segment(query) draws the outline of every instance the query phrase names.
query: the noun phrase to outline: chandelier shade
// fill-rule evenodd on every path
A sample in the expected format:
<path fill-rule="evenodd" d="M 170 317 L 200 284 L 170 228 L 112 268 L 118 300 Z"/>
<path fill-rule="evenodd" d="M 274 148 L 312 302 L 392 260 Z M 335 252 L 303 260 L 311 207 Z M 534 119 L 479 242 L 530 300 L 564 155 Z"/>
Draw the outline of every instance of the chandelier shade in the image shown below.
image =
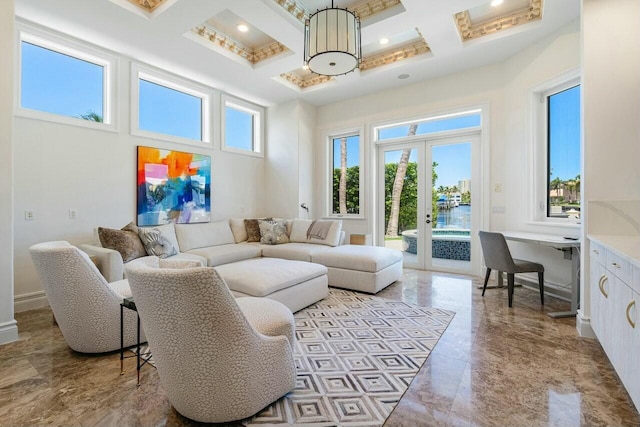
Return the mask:
<path fill-rule="evenodd" d="M 354 13 L 346 9 L 334 8 L 332 2 L 332 7 L 320 10 L 310 16 L 305 25 L 305 40 L 304 63 L 313 73 L 329 76 L 335 76 L 349 73 L 360 65 L 361 57 L 360 21 Z"/>

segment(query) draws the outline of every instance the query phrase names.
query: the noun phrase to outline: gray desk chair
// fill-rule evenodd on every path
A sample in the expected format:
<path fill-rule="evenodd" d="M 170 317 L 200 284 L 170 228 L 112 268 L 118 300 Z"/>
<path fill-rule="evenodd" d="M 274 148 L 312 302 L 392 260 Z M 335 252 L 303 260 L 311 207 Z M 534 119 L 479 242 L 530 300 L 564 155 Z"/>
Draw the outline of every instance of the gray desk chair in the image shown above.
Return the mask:
<path fill-rule="evenodd" d="M 501 233 L 480 231 L 479 235 L 484 256 L 485 264 L 487 268 L 485 278 L 482 296 L 484 296 L 492 268 L 498 270 L 499 274 L 506 271 L 508 279 L 508 289 L 509 307 L 512 307 L 514 287 L 514 273 L 538 272 L 541 305 L 544 305 L 544 266 L 538 263 L 522 260 L 512 258 L 508 246 L 504 237 Z"/>

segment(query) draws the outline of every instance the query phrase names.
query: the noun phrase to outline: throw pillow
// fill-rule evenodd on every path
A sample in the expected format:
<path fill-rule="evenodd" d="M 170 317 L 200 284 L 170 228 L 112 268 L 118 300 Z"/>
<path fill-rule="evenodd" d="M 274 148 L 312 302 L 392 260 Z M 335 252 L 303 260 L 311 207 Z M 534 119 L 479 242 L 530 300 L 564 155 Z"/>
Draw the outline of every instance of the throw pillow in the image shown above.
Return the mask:
<path fill-rule="evenodd" d="M 277 244 L 289 243 L 289 239 L 287 233 L 286 221 L 272 221 L 260 220 L 259 222 L 260 236 L 261 234 L 260 244 L 278 245 Z"/>
<path fill-rule="evenodd" d="M 138 234 L 136 225 L 133 222 L 120 229 L 121 230 L 98 227 L 98 234 L 101 245 L 106 248 L 118 251 L 121 255 L 124 263 L 126 263 L 130 261 L 147 255 L 147 254 Z"/>
<path fill-rule="evenodd" d="M 167 237 L 165 237 L 159 229 L 154 227 L 146 227 L 138 229 L 139 236 L 148 255 L 153 255 L 162 258 L 166 258 L 170 256 L 175 255 L 178 253 L 177 249 L 170 241 Z"/>
<path fill-rule="evenodd" d="M 244 219 L 244 223 L 246 230 L 247 238 L 247 242 L 260 242 L 261 238 L 260 229 L 259 223 L 260 219 Z M 270 218 L 260 218 L 263 220 L 267 220 L 269 221 L 273 219 L 269 217 Z"/>

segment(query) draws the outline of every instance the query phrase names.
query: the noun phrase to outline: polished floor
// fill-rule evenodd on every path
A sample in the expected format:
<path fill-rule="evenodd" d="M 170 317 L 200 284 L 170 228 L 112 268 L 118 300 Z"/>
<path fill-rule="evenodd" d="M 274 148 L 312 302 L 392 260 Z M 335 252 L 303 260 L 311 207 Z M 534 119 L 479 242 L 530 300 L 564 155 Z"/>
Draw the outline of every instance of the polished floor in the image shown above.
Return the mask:
<path fill-rule="evenodd" d="M 545 313 L 568 309 L 568 303 L 548 297 L 544 309 L 540 306 L 538 292 L 517 287 L 513 308 L 508 308 L 506 289 L 488 290 L 484 298 L 476 287 L 480 283 L 465 276 L 410 270 L 406 269 L 403 279 L 378 294 L 383 297 L 456 311 L 456 316 L 384 426 L 640 426 L 640 417 L 597 341 L 577 337 L 574 319 L 551 319 Z M 127 360 L 125 376 L 119 376 L 119 354 L 88 356 L 75 353 L 67 347 L 57 327 L 52 322 L 49 308 L 16 314 L 21 340 L 0 347 L 0 425 L 54 425 L 75 426 L 194 425 L 173 410 L 160 387 L 156 369 L 143 367 L 141 387 L 136 388 L 135 359 Z"/>

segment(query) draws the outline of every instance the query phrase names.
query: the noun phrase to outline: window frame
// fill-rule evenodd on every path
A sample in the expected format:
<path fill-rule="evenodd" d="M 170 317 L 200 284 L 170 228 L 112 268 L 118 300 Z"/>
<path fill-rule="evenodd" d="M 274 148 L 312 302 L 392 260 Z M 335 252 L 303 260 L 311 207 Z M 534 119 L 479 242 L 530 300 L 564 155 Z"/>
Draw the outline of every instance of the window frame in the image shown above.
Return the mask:
<path fill-rule="evenodd" d="M 131 62 L 131 135 L 202 147 L 212 147 L 211 105 L 212 91 L 208 88 L 192 81 L 136 62 Z M 141 129 L 139 121 L 139 80 L 144 80 L 201 99 L 201 136 L 200 140 Z"/>
<path fill-rule="evenodd" d="M 118 130 L 116 109 L 117 105 L 117 90 L 118 58 L 114 55 L 90 46 L 89 44 L 80 43 L 68 38 L 57 35 L 22 23 L 17 24 L 15 75 L 17 82 L 14 93 L 15 107 L 14 111 L 16 116 L 75 126 L 116 132 Z M 103 67 L 102 101 L 103 105 L 103 122 L 97 122 L 24 107 L 22 105 L 22 42 L 28 43 L 53 52 Z"/>
<path fill-rule="evenodd" d="M 531 198 L 531 223 L 553 226 L 564 226 L 572 228 L 579 227 L 582 215 L 578 219 L 572 218 L 560 218 L 548 216 L 549 190 L 549 142 L 548 138 L 549 132 L 549 119 L 548 98 L 553 95 L 582 84 L 580 72 L 578 68 L 562 74 L 539 85 L 531 90 L 531 97 L 533 116 L 532 122 L 533 126 L 531 150 L 533 157 L 532 174 L 530 174 L 531 186 L 533 193 Z M 583 145 L 580 141 L 580 156 L 583 157 Z M 580 107 L 580 120 L 582 124 L 582 107 Z"/>
<path fill-rule="evenodd" d="M 221 94 L 221 141 L 220 146 L 222 151 L 262 158 L 264 157 L 264 148 L 265 142 L 264 134 L 265 108 L 261 106 L 251 103 L 236 97 L 231 96 L 227 94 Z M 246 150 L 226 145 L 226 108 L 229 107 L 246 113 L 251 114 L 253 127 L 253 146 L 252 150 Z"/>
<path fill-rule="evenodd" d="M 476 106 L 469 106 L 434 113 L 422 114 L 418 116 L 400 118 L 387 120 L 374 123 L 371 127 L 371 135 L 375 145 L 380 145 L 391 144 L 434 137 L 445 136 L 452 134 L 456 134 L 462 130 L 465 131 L 474 132 L 482 129 L 483 125 L 483 109 Z M 480 125 L 451 130 L 433 132 L 429 133 L 417 134 L 414 136 L 403 136 L 392 138 L 380 139 L 380 130 L 393 127 L 412 124 L 418 122 L 419 124 L 453 118 L 468 116 L 479 115 L 481 120 Z"/>
<path fill-rule="evenodd" d="M 325 153 L 327 161 L 326 173 L 324 181 L 327 188 L 325 194 L 325 213 L 324 217 L 328 218 L 343 219 L 365 219 L 366 206 L 365 197 L 365 189 L 366 169 L 365 160 L 364 127 L 360 126 L 324 132 L 323 139 L 325 142 Z M 346 137 L 359 136 L 358 144 L 359 178 L 359 214 L 345 214 L 333 213 L 333 161 L 334 157 L 333 146 L 333 140 L 337 138 Z"/>

